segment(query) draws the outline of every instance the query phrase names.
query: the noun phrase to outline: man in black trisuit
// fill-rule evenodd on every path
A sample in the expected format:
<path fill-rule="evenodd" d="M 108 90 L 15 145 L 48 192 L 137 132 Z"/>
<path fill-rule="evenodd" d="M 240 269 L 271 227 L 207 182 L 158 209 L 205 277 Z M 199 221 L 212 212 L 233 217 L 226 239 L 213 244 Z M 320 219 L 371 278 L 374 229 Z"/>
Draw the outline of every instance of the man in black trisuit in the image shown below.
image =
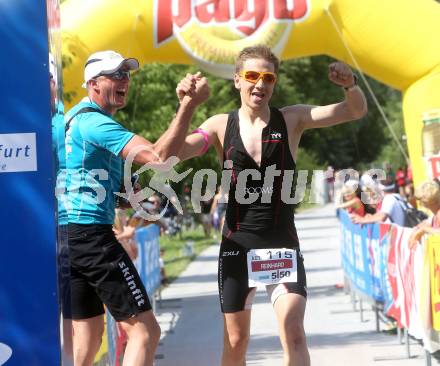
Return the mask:
<path fill-rule="evenodd" d="M 234 83 L 241 96 L 241 107 L 232 113 L 215 115 L 207 120 L 192 134 L 188 136 L 179 157 L 184 160 L 199 155 L 207 150 L 209 145 L 214 145 L 221 162 L 231 161 L 231 181 L 229 187 L 223 187 L 229 194 L 225 225 L 223 229 L 219 260 L 219 291 L 221 307 L 224 317 L 224 346 L 222 358 L 222 366 L 244 365 L 250 333 L 251 305 L 257 284 L 265 285 L 272 302 L 279 324 L 281 341 L 284 353 L 284 365 L 309 365 L 310 361 L 303 324 L 306 301 L 306 277 L 294 221 L 293 208 L 283 183 L 289 183 L 295 164 L 300 138 L 305 129 L 331 126 L 363 117 L 367 111 L 366 100 L 349 67 L 343 63 L 336 62 L 329 65 L 329 80 L 344 89 L 345 99 L 339 103 L 324 106 L 294 105 L 279 109 L 268 106 L 277 78 L 279 61 L 269 48 L 262 46 L 244 48 L 237 57 Z M 178 98 L 182 98 L 186 94 L 177 88 Z"/>

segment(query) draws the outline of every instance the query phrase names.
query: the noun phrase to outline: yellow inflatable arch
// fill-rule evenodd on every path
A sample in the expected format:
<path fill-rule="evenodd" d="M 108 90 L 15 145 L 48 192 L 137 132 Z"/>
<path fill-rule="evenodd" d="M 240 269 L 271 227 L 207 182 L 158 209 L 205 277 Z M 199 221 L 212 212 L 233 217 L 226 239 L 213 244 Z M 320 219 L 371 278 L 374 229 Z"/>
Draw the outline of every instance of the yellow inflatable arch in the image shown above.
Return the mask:
<path fill-rule="evenodd" d="M 374 78 L 403 92 L 403 111 L 409 151 L 416 183 L 440 174 L 440 155 L 432 136 L 426 136 L 426 126 L 424 132 L 424 143 L 431 147 L 422 146 L 422 131 L 424 124 L 432 130 L 440 121 L 440 5 L 433 0 L 182 0 L 72 0 L 62 3 L 61 10 L 63 37 L 63 53 L 71 60 L 64 71 L 64 90 L 75 92 L 75 102 L 86 93 L 81 88 L 84 62 L 90 53 L 98 50 L 113 49 L 125 55 L 138 58 L 141 63 L 159 62 L 168 63 L 197 63 L 205 70 L 224 77 L 233 77 L 232 63 L 237 52 L 245 46 L 257 43 L 267 44 L 283 59 L 325 54 L 348 63 Z"/>

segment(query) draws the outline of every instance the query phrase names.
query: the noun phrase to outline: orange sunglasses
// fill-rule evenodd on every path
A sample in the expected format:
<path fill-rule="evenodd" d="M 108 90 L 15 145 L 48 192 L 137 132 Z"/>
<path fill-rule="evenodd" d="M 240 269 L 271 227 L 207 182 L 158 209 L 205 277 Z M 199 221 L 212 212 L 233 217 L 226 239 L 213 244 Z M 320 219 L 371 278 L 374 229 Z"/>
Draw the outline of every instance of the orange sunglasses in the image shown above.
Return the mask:
<path fill-rule="evenodd" d="M 244 78 L 247 81 L 256 84 L 262 78 L 264 83 L 272 84 L 276 82 L 277 78 L 276 74 L 272 72 L 261 72 L 249 70 L 244 70 L 239 73 L 239 76 Z"/>

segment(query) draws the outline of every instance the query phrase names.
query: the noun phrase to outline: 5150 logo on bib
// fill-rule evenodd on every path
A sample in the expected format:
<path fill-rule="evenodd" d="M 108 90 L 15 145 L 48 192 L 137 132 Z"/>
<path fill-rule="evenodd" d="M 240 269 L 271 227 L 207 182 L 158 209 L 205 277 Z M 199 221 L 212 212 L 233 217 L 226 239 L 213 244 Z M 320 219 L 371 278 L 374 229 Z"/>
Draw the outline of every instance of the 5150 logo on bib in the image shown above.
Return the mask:
<path fill-rule="evenodd" d="M 250 250 L 247 254 L 247 259 L 249 283 L 249 287 L 255 287 L 259 285 L 267 285 L 297 281 L 297 254 L 295 249 L 278 248 L 280 249 L 256 249 Z"/>

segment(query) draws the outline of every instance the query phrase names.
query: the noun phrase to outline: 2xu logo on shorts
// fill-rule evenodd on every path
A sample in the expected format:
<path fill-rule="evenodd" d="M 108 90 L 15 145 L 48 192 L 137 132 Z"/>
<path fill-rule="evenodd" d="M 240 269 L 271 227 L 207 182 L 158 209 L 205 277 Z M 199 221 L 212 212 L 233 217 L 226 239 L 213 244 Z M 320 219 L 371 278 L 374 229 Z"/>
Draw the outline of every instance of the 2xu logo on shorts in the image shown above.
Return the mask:
<path fill-rule="evenodd" d="M 223 257 L 228 256 L 235 256 L 239 255 L 239 251 L 238 250 L 236 251 L 227 251 L 223 252 L 223 256 L 222 254 Z"/>
<path fill-rule="evenodd" d="M 137 286 L 135 280 L 134 282 L 134 277 L 130 272 L 130 268 L 126 265 L 124 261 L 122 261 L 118 263 L 118 264 L 121 269 L 128 286 L 130 289 L 139 307 L 145 304 L 145 300 L 143 295 L 141 291 Z"/>

